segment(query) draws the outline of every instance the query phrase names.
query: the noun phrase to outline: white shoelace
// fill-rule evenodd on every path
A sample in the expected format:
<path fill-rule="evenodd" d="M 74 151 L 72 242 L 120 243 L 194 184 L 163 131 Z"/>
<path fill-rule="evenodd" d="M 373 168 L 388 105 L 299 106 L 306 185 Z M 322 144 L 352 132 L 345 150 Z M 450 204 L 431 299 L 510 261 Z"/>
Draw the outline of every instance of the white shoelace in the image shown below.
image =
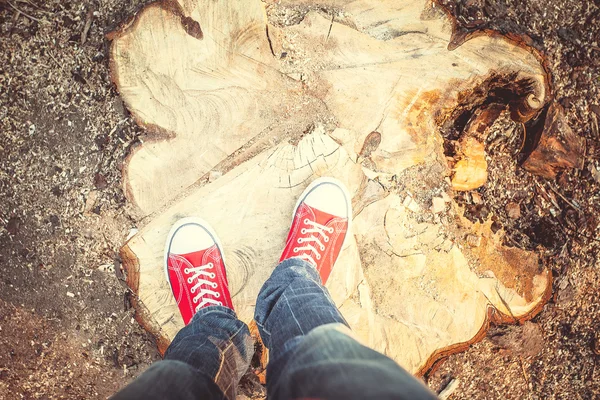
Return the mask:
<path fill-rule="evenodd" d="M 297 239 L 298 244 L 308 243 L 301 247 L 295 247 L 293 250 L 294 253 L 304 252 L 298 256 L 310 262 L 316 267 L 317 263 L 312 256 L 315 255 L 317 260 L 321 259 L 320 249 L 321 252 L 325 250 L 325 245 L 321 242 L 320 238 L 321 237 L 325 243 L 329 242 L 329 237 L 326 232 L 330 234 L 334 231 L 333 227 L 328 227 L 312 221 L 306 218 L 303 224 L 312 226 L 312 228 L 301 228 L 301 234 L 303 235 L 311 233 L 315 233 L 321 235 L 319 237 L 314 235 Z M 319 250 L 310 243 L 313 242 L 317 244 L 319 248 Z"/>
<path fill-rule="evenodd" d="M 206 288 L 202 288 L 203 284 L 214 289 L 218 286 L 216 282 L 212 282 L 208 280 L 201 278 L 203 276 L 209 277 L 214 280 L 215 274 L 207 270 L 214 268 L 214 263 L 208 263 L 208 264 L 195 267 L 189 267 L 184 269 L 185 274 L 193 273 L 193 275 L 187 279 L 188 284 L 192 284 L 196 279 L 196 284 L 191 289 L 191 293 L 194 294 L 198 288 L 200 289 L 199 293 L 193 298 L 193 303 L 197 303 L 201 298 L 202 300 L 199 305 L 196 306 L 195 310 L 196 312 L 201 308 L 208 304 L 219 305 L 223 305 L 222 302 L 214 299 L 204 297 L 207 295 L 211 295 L 216 298 L 220 298 L 220 293 Z"/>

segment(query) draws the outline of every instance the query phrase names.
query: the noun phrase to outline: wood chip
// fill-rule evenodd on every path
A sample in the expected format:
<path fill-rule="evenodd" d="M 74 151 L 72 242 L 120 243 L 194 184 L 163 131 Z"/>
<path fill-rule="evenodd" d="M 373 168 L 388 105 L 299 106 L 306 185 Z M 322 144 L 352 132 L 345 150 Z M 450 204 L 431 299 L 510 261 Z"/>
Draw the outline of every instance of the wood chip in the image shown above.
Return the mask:
<path fill-rule="evenodd" d="M 89 192 L 88 196 L 87 196 L 84 208 L 84 214 L 90 214 L 93 209 L 98 197 L 98 191 L 93 190 Z"/>
<path fill-rule="evenodd" d="M 431 211 L 434 213 L 439 213 L 445 211 L 446 203 L 443 198 L 439 197 L 436 197 L 432 199 L 432 204 Z"/>
<path fill-rule="evenodd" d="M 520 205 L 516 203 L 512 202 L 510 202 L 505 206 L 505 210 L 509 218 L 514 219 L 518 219 L 521 215 Z"/>
<path fill-rule="evenodd" d="M 447 399 L 455 392 L 458 387 L 459 383 L 459 379 L 452 379 L 444 389 L 440 392 L 438 396 L 440 400 L 445 400 Z"/>

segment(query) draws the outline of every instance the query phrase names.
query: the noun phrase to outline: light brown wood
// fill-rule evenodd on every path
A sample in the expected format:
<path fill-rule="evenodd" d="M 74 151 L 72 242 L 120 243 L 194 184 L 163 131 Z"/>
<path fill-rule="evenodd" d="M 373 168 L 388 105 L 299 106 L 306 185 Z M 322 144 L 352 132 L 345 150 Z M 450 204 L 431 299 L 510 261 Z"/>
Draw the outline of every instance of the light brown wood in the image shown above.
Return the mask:
<path fill-rule="evenodd" d="M 485 184 L 487 180 L 487 165 L 485 149 L 484 145 L 476 139 L 472 137 L 462 137 L 460 147 L 461 151 L 460 158 L 454 167 L 452 179 L 452 189 L 459 191 L 467 191 L 479 188 Z"/>
<path fill-rule="evenodd" d="M 452 190 L 446 179 L 453 174 L 445 159 L 440 127 L 456 118 L 459 109 L 480 107 L 495 83 L 529 88 L 511 100 L 510 109 L 523 120 L 531 117 L 546 103 L 548 84 L 544 70 L 533 52 L 499 36 L 477 36 L 451 52 L 447 49 L 453 24 L 435 4 L 420 0 L 388 1 L 311 1 L 268 4 L 270 21 L 260 1 L 214 2 L 190 1 L 154 3 L 143 9 L 127 26 L 112 35 L 111 62 L 115 82 L 132 114 L 155 135 L 133 153 L 124 168 L 125 191 L 145 224 L 123 249 L 129 284 L 137 295 L 138 319 L 166 345 L 183 325 L 163 272 L 162 259 L 165 236 L 177 218 L 194 215 L 209 220 L 223 242 L 234 304 L 241 320 L 251 322 L 258 290 L 274 268 L 283 246 L 296 198 L 311 181 L 320 176 L 333 176 L 345 182 L 352 194 L 355 216 L 351 239 L 344 248 L 328 283 L 329 290 L 359 338 L 415 373 L 422 373 L 437 360 L 483 337 L 490 322 L 516 322 L 532 317 L 542 307 L 552 288 L 549 269 L 539 269 L 536 254 L 502 245 L 503 232 L 492 233 L 490 224 L 471 224 L 452 200 Z M 305 8 L 307 12 L 298 24 L 286 25 L 275 16 Z"/>

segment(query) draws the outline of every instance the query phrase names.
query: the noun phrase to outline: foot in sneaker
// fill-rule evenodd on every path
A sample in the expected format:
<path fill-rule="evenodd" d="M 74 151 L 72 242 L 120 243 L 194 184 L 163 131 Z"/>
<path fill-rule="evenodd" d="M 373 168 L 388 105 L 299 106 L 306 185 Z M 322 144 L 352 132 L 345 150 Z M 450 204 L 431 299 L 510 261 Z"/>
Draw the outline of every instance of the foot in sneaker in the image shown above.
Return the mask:
<path fill-rule="evenodd" d="M 187 325 L 197 311 L 207 306 L 221 305 L 233 309 L 222 251 L 216 235 L 209 225 L 199 218 L 184 218 L 175 224 L 168 234 L 165 251 L 165 270 L 166 274 L 185 324 Z"/>
<path fill-rule="evenodd" d="M 323 284 L 325 284 L 330 274 L 334 264 L 343 246 L 349 227 L 352 215 L 350 197 L 344 185 L 340 182 L 332 178 L 319 178 L 310 185 L 301 195 L 294 212 L 292 224 L 280 261 L 296 257 L 302 258 L 315 266 L 321 277 Z"/>

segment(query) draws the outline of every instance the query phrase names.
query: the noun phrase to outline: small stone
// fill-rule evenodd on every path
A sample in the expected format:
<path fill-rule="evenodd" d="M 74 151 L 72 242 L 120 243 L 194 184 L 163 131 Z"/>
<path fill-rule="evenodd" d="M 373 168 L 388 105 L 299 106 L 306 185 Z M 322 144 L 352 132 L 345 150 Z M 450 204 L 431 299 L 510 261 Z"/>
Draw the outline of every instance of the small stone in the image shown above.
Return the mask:
<path fill-rule="evenodd" d="M 52 215 L 49 217 L 49 221 L 53 227 L 58 227 L 60 224 L 60 218 L 56 215 Z"/>
<path fill-rule="evenodd" d="M 113 269 L 114 268 L 113 264 L 104 264 L 102 265 L 101 265 L 97 268 L 99 271 L 106 272 L 114 272 Z"/>
<path fill-rule="evenodd" d="M 75 297 L 75 294 L 71 292 L 67 292 L 67 294 L 66 292 L 67 296 L 72 298 Z"/>
<path fill-rule="evenodd" d="M 15 235 L 19 232 L 20 224 L 21 226 L 21 221 L 16 217 L 11 217 L 8 221 L 6 228 L 6 229 L 10 234 L 14 236 Z"/>
<path fill-rule="evenodd" d="M 93 209 L 98 197 L 98 192 L 96 191 L 90 191 L 86 199 L 85 205 L 84 208 L 84 212 L 85 214 L 89 214 Z"/>
<path fill-rule="evenodd" d="M 222 172 L 213 170 L 214 171 L 210 171 L 208 180 L 211 183 L 215 181 L 221 177 L 222 176 Z"/>
<path fill-rule="evenodd" d="M 518 203 L 510 202 L 505 206 L 505 210 L 509 218 L 514 219 L 518 219 L 521 215 L 520 207 Z"/>
<path fill-rule="evenodd" d="M 472 192 L 471 195 L 473 204 L 480 204 L 483 202 L 481 196 L 478 192 Z"/>
<path fill-rule="evenodd" d="M 434 197 L 432 200 L 432 204 L 431 211 L 436 214 L 445 211 L 446 205 L 446 203 L 443 198 L 439 197 Z"/>
<path fill-rule="evenodd" d="M 107 179 L 100 173 L 96 173 L 94 177 L 94 185 L 96 188 L 97 189 L 101 190 L 107 188 L 108 184 Z"/>
<path fill-rule="evenodd" d="M 116 112 L 124 116 L 127 116 L 127 112 L 124 104 L 123 101 L 120 96 L 117 96 L 114 101 L 113 103 L 113 107 Z"/>

